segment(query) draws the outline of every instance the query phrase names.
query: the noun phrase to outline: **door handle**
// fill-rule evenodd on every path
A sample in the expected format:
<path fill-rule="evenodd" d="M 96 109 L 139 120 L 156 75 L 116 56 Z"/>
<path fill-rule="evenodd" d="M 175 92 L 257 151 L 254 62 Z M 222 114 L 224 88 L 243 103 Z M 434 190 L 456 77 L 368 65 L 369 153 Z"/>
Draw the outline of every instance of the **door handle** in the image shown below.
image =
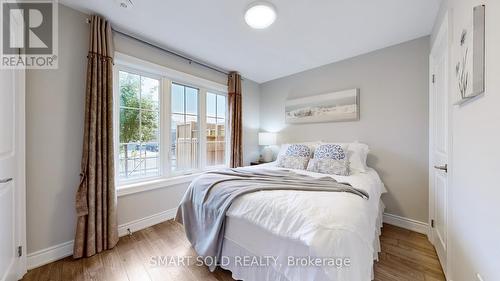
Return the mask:
<path fill-rule="evenodd" d="M 13 180 L 13 178 L 3 178 L 5 179 L 0 179 L 0 184 L 8 183 L 9 182 Z"/>
<path fill-rule="evenodd" d="M 445 172 L 446 174 L 448 170 L 447 164 L 446 164 L 442 166 L 434 166 L 435 169 L 441 170 Z"/>

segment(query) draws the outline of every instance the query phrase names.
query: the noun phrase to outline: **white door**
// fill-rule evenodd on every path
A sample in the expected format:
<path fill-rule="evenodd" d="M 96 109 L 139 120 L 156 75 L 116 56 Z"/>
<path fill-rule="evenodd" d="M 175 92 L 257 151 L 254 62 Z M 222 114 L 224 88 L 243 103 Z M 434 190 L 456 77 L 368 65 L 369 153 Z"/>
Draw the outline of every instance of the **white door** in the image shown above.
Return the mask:
<path fill-rule="evenodd" d="M 0 185 L 0 281 L 18 280 L 25 271 L 25 211 L 24 148 L 24 71 L 18 70 L 0 70 Z"/>
<path fill-rule="evenodd" d="M 445 275 L 447 271 L 448 237 L 448 195 L 449 191 L 448 176 L 448 158 L 450 145 L 449 144 L 449 108 L 450 106 L 448 96 L 448 55 L 447 18 L 446 16 L 432 49 L 430 59 L 431 82 L 430 93 L 430 167 L 429 171 L 430 191 L 430 221 L 431 227 L 429 236 L 437 251 Z"/>

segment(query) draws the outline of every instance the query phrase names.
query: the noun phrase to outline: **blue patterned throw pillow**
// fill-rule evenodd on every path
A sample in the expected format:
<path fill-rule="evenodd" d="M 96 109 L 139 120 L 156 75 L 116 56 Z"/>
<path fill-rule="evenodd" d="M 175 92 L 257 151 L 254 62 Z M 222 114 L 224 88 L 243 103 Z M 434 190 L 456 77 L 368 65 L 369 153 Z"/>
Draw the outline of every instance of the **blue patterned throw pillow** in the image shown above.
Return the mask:
<path fill-rule="evenodd" d="M 316 159 L 312 159 L 308 162 L 307 171 L 310 171 L 318 173 L 338 175 L 345 176 L 349 176 L 350 174 L 349 167 L 349 163 L 347 159 L 342 160 L 326 159 L 318 159 L 314 158 Z"/>
<path fill-rule="evenodd" d="M 308 163 L 310 159 L 309 157 L 291 156 L 284 155 L 280 157 L 279 157 L 277 165 L 279 167 L 290 169 L 306 170 Z"/>
<path fill-rule="evenodd" d="M 316 159 L 325 159 L 342 160 L 346 158 L 345 150 L 339 145 L 335 144 L 323 144 L 325 145 L 321 145 L 316 149 L 314 157 Z"/>
<path fill-rule="evenodd" d="M 346 154 L 347 149 L 340 145 L 334 144 L 323 144 L 316 149 L 314 153 L 314 158 L 309 161 L 307 168 L 308 171 L 327 174 L 331 174 L 344 176 L 348 176 L 350 173 L 349 162 L 348 158 Z"/>
<path fill-rule="evenodd" d="M 307 145 L 301 144 L 292 144 L 288 146 L 288 147 L 284 155 L 279 156 L 277 166 L 279 167 L 291 169 L 296 169 L 305 170 L 310 159 L 311 155 L 311 149 Z"/>
<path fill-rule="evenodd" d="M 300 144 L 293 144 L 288 147 L 285 155 L 287 156 L 300 157 L 309 157 L 311 156 L 311 152 L 310 148 L 306 145 Z"/>

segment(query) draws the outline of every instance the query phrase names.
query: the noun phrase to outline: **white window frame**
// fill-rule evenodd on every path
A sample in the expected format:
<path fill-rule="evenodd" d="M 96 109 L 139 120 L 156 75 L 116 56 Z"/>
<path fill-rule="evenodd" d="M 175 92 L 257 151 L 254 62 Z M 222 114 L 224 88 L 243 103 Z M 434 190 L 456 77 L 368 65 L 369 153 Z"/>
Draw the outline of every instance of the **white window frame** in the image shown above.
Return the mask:
<path fill-rule="evenodd" d="M 133 57 L 119 52 L 115 52 L 114 78 L 113 83 L 114 107 L 114 140 L 115 162 L 115 179 L 118 196 L 174 185 L 191 181 L 199 174 L 207 170 L 227 167 L 229 163 L 229 137 L 230 133 L 228 125 L 227 86 L 208 80 Z M 159 122 L 160 130 L 160 176 L 124 180 L 119 178 L 119 153 L 120 107 L 119 74 L 120 70 L 127 72 L 160 80 L 159 94 L 160 110 L 160 118 Z M 171 171 L 170 139 L 171 113 L 170 103 L 171 99 L 171 88 L 172 82 L 198 89 L 199 146 L 198 169 L 183 171 Z M 211 166 L 206 166 L 206 98 L 207 92 L 226 96 L 226 125 L 225 129 L 226 149 L 225 165 Z"/>

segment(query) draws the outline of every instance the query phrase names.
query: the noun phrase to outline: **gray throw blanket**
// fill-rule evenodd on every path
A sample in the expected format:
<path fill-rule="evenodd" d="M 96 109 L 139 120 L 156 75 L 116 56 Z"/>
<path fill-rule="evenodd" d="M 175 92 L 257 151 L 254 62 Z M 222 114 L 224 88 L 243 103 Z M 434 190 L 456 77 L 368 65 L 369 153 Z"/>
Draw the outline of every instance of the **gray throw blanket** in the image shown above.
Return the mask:
<path fill-rule="evenodd" d="M 295 173 L 288 170 L 260 169 L 239 169 L 227 169 L 205 173 L 193 181 L 186 192 L 177 212 L 176 221 L 184 225 L 187 237 L 198 254 L 203 257 L 212 257 L 214 261 L 220 261 L 220 257 L 225 229 L 225 222 L 226 212 L 237 197 L 249 193 L 266 190 L 289 190 L 335 192 L 348 192 L 368 200 L 368 194 L 364 191 L 343 183 L 339 183 L 331 177 L 316 178 Z M 215 270 L 217 263 L 208 264 L 210 271 Z"/>

